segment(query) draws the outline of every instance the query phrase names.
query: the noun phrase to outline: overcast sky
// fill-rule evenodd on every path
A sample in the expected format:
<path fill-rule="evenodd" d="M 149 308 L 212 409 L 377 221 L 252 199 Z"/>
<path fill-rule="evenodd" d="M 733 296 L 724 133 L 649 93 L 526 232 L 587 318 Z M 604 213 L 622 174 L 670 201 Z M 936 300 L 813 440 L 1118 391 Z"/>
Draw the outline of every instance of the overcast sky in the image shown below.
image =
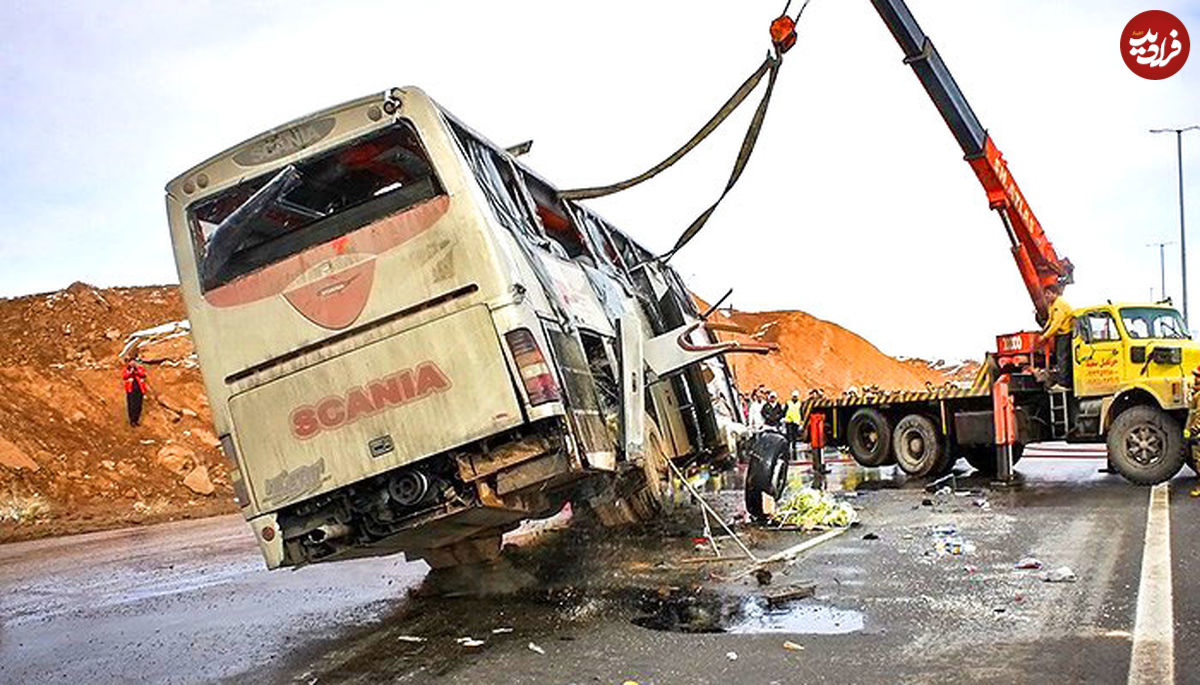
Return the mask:
<path fill-rule="evenodd" d="M 760 62 L 769 44 L 766 28 L 781 2 L 367 2 L 102 2 L 4 3 L 0 11 L 0 99 L 4 120 L 0 130 L 0 297 L 53 290 L 79 279 L 99 286 L 176 282 L 162 200 L 164 182 L 216 152 L 286 120 L 392 85 L 419 85 L 481 133 L 504 145 L 535 139 L 528 163 L 562 187 L 611 182 L 641 171 L 683 142 Z M 733 287 L 733 304 L 741 309 L 797 308 L 844 325 L 895 355 L 974 359 L 993 346 L 994 334 L 1033 326 L 1032 308 L 1010 256 L 1004 232 L 959 150 L 868 0 L 813 0 L 800 25 L 800 43 L 787 55 L 760 144 L 742 181 L 703 232 L 673 262 L 693 287 L 710 299 Z M 1148 128 L 1200 123 L 1200 48 L 1180 73 L 1164 81 L 1146 81 L 1127 71 L 1118 49 L 1125 22 L 1147 8 L 1170 10 L 1200 39 L 1200 3 L 1182 0 L 1147 3 L 1117 0 L 908 0 L 1002 152 L 1056 248 L 1075 263 L 1077 284 L 1066 291 L 1071 304 L 1158 296 L 1159 254 L 1146 243 L 1179 239 L 1174 136 L 1149 135 Z M 591 205 L 648 247 L 661 252 L 722 187 L 750 108 L 719 137 L 656 181 Z M 1200 254 L 1200 131 L 1183 144 L 1193 254 Z M 1167 293 L 1179 299 L 1179 246 L 1168 246 Z M 1200 261 L 1192 260 L 1193 316 L 1200 320 Z"/>

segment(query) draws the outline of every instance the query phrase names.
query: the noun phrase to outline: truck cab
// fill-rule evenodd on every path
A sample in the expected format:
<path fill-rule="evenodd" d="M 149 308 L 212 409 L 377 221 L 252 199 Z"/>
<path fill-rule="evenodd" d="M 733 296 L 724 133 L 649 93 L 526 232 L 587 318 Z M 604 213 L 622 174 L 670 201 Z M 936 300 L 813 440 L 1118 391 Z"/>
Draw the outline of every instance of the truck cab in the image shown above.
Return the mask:
<path fill-rule="evenodd" d="M 1162 409 L 1170 411 L 1186 409 L 1190 373 L 1200 362 L 1200 345 L 1190 339 L 1182 318 L 1174 308 L 1161 304 L 1110 304 L 1076 309 L 1072 340 L 1073 388 L 1077 398 L 1117 397 L 1128 392 L 1139 391 L 1152 397 Z"/>

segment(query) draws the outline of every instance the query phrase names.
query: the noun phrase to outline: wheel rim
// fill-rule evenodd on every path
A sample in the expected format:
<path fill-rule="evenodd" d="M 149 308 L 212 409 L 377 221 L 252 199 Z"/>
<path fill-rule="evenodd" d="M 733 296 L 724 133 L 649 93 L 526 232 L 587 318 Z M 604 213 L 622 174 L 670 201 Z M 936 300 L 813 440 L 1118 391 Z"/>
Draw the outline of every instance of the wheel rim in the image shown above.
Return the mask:
<path fill-rule="evenodd" d="M 859 427 L 858 434 L 860 443 L 865 447 L 867 451 L 872 452 L 876 449 L 879 441 L 879 434 L 875 427 L 869 424 L 865 424 Z"/>
<path fill-rule="evenodd" d="M 1165 453 L 1166 435 L 1151 424 L 1139 424 L 1132 428 L 1126 436 L 1124 441 L 1125 453 L 1131 460 L 1140 465 L 1145 466 L 1156 464 L 1163 459 Z"/>
<path fill-rule="evenodd" d="M 924 453 L 924 439 L 918 432 L 914 431 L 907 434 L 906 439 L 908 450 L 911 457 L 916 458 Z"/>

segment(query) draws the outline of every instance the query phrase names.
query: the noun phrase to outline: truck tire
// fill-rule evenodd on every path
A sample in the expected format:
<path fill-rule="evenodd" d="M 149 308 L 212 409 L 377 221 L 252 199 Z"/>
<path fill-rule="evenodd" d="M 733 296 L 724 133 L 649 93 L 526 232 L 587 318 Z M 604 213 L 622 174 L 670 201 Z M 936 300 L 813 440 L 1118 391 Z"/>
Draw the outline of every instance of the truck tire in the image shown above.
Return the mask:
<path fill-rule="evenodd" d="M 996 473 L 996 451 L 994 445 L 970 445 L 958 447 L 958 452 L 973 468 L 982 473 L 990 475 Z M 1013 467 L 1018 463 L 1023 453 L 1024 445 L 1016 442 L 1013 446 Z"/>
<path fill-rule="evenodd" d="M 868 467 L 878 467 L 892 463 L 892 437 L 893 433 L 891 423 L 884 414 L 874 408 L 861 408 L 852 415 L 847 428 L 848 442 L 852 456 L 860 465 Z"/>
<path fill-rule="evenodd" d="M 892 441 L 897 465 L 908 474 L 917 477 L 939 475 L 944 472 L 948 464 L 948 457 L 942 437 L 933 421 L 927 417 L 919 414 L 910 414 L 902 419 L 897 425 L 893 434 Z"/>
<path fill-rule="evenodd" d="M 1115 418 L 1109 428 L 1107 442 L 1110 464 L 1127 480 L 1140 485 L 1151 485 L 1167 481 L 1180 471 L 1184 464 L 1186 456 L 1181 427 L 1175 419 L 1156 407 L 1144 405 L 1138 405 L 1126 409 Z"/>
<path fill-rule="evenodd" d="M 787 483 L 788 453 L 788 443 L 785 437 L 772 431 L 763 431 L 756 436 L 750 453 L 745 485 L 745 505 L 748 513 L 755 521 L 763 521 L 766 517 L 762 503 L 762 495 L 766 494 L 776 499 L 782 495 Z"/>

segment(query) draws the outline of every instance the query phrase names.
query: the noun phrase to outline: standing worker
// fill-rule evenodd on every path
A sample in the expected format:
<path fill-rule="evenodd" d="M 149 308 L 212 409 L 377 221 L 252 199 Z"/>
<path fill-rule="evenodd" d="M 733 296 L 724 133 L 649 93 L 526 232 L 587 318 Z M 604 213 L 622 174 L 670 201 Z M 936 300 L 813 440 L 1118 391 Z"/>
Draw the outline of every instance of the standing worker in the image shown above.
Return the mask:
<path fill-rule="evenodd" d="M 763 390 L 761 386 L 752 391 L 748 409 L 748 419 L 749 427 L 752 433 L 756 433 L 762 429 L 764 425 L 764 420 L 762 412 L 765 405 L 763 394 Z"/>
<path fill-rule="evenodd" d="M 122 373 L 126 398 L 127 413 L 130 425 L 135 427 L 139 425 L 144 396 L 147 391 L 147 373 L 145 368 L 140 362 L 138 354 L 131 355 Z"/>
<path fill-rule="evenodd" d="M 761 410 L 762 419 L 765 427 L 778 429 L 786 411 L 785 407 L 778 401 L 778 395 L 772 390 L 768 396 L 768 400 Z"/>
<path fill-rule="evenodd" d="M 1046 289 L 1050 299 L 1048 322 L 1038 338 L 1039 345 L 1053 338 L 1054 344 L 1054 371 L 1051 390 L 1064 391 L 1070 388 L 1071 380 L 1071 341 L 1073 318 L 1073 310 L 1062 296 L 1063 287 L 1059 284 L 1053 284 Z"/>
<path fill-rule="evenodd" d="M 786 428 L 786 435 L 788 442 L 789 454 L 793 459 L 796 445 L 799 440 L 800 432 L 803 423 L 802 414 L 802 404 L 800 398 L 800 394 L 798 390 L 793 390 L 791 397 L 787 405 L 783 421 Z"/>

